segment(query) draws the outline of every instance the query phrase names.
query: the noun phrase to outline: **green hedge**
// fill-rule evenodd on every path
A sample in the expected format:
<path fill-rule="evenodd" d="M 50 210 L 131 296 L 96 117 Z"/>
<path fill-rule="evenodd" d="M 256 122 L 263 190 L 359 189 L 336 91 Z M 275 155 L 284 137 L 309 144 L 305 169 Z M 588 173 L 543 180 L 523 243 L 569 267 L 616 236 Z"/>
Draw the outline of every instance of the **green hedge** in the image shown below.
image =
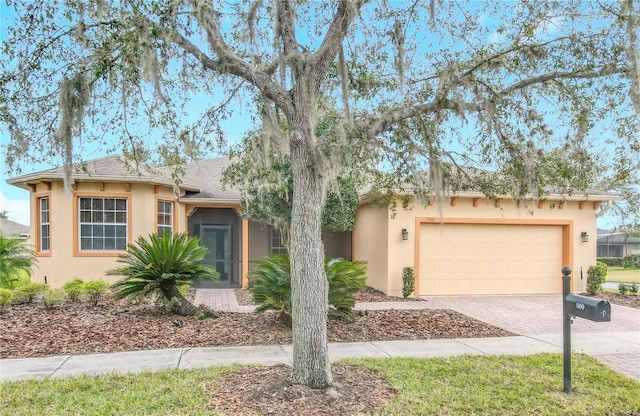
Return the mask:
<path fill-rule="evenodd" d="M 601 257 L 597 258 L 597 261 L 607 264 L 607 266 L 612 267 L 622 267 L 622 264 L 623 258 L 619 257 Z"/>

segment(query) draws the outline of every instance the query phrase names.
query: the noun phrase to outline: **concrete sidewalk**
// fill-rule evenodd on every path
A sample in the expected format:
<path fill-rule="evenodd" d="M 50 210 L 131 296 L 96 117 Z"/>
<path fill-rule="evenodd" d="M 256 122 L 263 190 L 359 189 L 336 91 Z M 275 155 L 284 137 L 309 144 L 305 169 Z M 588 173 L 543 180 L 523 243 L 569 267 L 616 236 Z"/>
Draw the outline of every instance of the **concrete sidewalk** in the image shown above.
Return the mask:
<path fill-rule="evenodd" d="M 332 360 L 362 357 L 442 357 L 468 354 L 479 355 L 527 355 L 545 352 L 562 353 L 562 306 L 557 295 L 533 296 L 466 296 L 426 298 L 424 302 L 384 302 L 356 304 L 355 310 L 410 309 L 452 309 L 471 317 L 521 335 L 512 337 L 422 340 L 412 341 L 383 341 L 329 344 L 329 353 Z M 154 371 L 176 368 L 180 369 L 231 364 L 292 364 L 292 345 L 267 345 L 265 346 L 190 348 L 144 351 L 132 351 L 107 354 L 65 355 L 50 357 L 0 360 L 0 382 L 33 378 L 46 378 L 78 375 Z M 594 323 L 577 318 L 572 326 L 572 352 L 593 356 L 612 369 L 640 381 L 640 310 L 612 304 L 612 322 Z M 252 312 L 255 306 L 240 306 L 232 289 L 222 290 L 198 290 L 195 304 L 205 304 L 216 310 L 239 312 Z"/>
<path fill-rule="evenodd" d="M 192 348 L 124 352 L 107 354 L 65 355 L 50 357 L 0 360 L 0 382 L 36 378 L 54 378 L 67 376 L 90 375 L 197 368 L 217 365 L 244 364 L 260 364 L 265 365 L 292 364 L 292 345 L 268 345 L 263 346 Z M 562 353 L 562 338 L 559 334 L 538 336 L 522 336 L 491 338 L 465 338 L 407 341 L 383 341 L 328 344 L 331 361 L 347 358 L 442 357 L 465 355 L 528 355 L 546 352 Z M 600 359 L 611 355 L 630 354 L 640 360 L 637 341 L 631 333 L 610 333 L 606 334 L 573 334 L 573 352 L 585 353 Z M 640 380 L 640 374 L 626 374 Z"/>

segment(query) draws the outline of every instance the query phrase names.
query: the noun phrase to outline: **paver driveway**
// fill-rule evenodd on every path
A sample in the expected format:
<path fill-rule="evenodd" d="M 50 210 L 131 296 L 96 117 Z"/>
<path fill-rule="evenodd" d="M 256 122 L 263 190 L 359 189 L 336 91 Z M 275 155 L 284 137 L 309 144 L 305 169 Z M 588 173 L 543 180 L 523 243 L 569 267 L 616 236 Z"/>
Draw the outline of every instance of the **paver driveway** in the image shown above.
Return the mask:
<path fill-rule="evenodd" d="M 562 347 L 562 295 L 536 295 L 534 296 L 463 296 L 441 297 L 422 297 L 428 301 L 428 307 L 436 309 L 452 309 L 471 317 L 521 335 L 527 336 Z M 572 327 L 572 351 L 585 353 L 593 356 L 617 371 L 640 380 L 640 310 L 611 304 L 611 321 L 597 323 L 575 317 Z"/>

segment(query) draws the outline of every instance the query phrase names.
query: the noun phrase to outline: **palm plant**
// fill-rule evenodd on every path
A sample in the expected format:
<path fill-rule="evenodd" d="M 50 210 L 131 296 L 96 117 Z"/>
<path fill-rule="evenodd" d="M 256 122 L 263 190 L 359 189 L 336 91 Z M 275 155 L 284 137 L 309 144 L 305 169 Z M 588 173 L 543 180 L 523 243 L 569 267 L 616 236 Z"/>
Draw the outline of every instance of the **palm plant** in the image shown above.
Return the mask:
<path fill-rule="evenodd" d="M 249 281 L 249 289 L 253 295 L 254 301 L 258 305 L 255 312 L 260 313 L 270 310 L 278 312 L 283 319 L 290 323 L 291 315 L 291 282 L 289 257 L 285 255 L 271 255 L 257 261 L 248 275 Z M 365 287 L 365 280 L 366 266 L 360 262 L 352 262 L 339 258 L 334 259 L 325 258 L 325 271 L 329 287 L 328 295 L 329 315 L 349 319 L 351 315 L 351 311 L 355 304 L 355 293 Z"/>
<path fill-rule="evenodd" d="M 6 237 L 0 234 L 0 287 L 13 289 L 15 282 L 19 281 L 22 273 L 31 274 L 31 267 L 36 263 L 35 254 L 32 248 L 23 241 L 15 238 Z"/>
<path fill-rule="evenodd" d="M 126 277 L 111 285 L 113 296 L 117 299 L 128 297 L 134 299 L 147 298 L 155 296 L 161 296 L 168 301 L 176 313 L 183 315 L 193 315 L 197 309 L 193 304 L 186 299 L 180 291 L 180 287 L 191 284 L 198 277 L 215 279 L 219 277 L 219 273 L 212 268 L 201 263 L 207 252 L 207 248 L 200 245 L 199 238 L 189 236 L 185 233 L 174 234 L 166 233 L 159 235 L 151 234 L 148 239 L 140 236 L 134 244 L 129 244 L 127 253 L 117 260 L 127 266 L 108 271 L 108 275 L 121 275 Z"/>

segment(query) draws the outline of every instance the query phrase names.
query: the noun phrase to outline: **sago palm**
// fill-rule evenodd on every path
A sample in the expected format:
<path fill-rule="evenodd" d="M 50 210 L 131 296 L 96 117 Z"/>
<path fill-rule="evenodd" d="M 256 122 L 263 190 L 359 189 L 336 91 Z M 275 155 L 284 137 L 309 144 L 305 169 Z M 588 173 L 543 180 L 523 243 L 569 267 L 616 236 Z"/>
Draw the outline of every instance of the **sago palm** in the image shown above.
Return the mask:
<path fill-rule="evenodd" d="M 126 277 L 112 285 L 112 291 L 115 298 L 146 298 L 154 296 L 161 296 L 171 303 L 176 305 L 176 312 L 185 315 L 192 315 L 197 308 L 183 296 L 179 289 L 183 285 L 191 284 L 195 279 L 201 277 L 214 279 L 219 277 L 219 273 L 212 268 L 201 263 L 207 252 L 207 247 L 201 246 L 198 237 L 191 237 L 184 233 L 175 234 L 165 233 L 160 236 L 155 234 L 149 235 L 148 240 L 140 236 L 133 244 L 129 244 L 127 253 L 117 260 L 127 266 L 108 271 L 108 275 L 121 275 Z"/>
<path fill-rule="evenodd" d="M 262 313 L 269 310 L 277 311 L 284 320 L 291 321 L 291 286 L 290 263 L 289 257 L 285 255 L 271 255 L 255 262 L 253 269 L 248 273 L 249 283 L 249 288 L 257 305 L 256 313 Z M 355 294 L 366 286 L 365 282 L 366 276 L 366 265 L 360 262 L 352 262 L 339 258 L 334 259 L 325 258 L 325 271 L 329 287 L 328 294 L 329 315 L 350 319 L 351 311 L 355 304 Z"/>
<path fill-rule="evenodd" d="M 14 238 L 6 237 L 0 234 L 0 287 L 14 289 L 14 283 L 19 280 L 22 273 L 26 273 L 30 275 L 32 266 L 36 261 L 34 251 L 28 244 L 21 240 Z"/>

